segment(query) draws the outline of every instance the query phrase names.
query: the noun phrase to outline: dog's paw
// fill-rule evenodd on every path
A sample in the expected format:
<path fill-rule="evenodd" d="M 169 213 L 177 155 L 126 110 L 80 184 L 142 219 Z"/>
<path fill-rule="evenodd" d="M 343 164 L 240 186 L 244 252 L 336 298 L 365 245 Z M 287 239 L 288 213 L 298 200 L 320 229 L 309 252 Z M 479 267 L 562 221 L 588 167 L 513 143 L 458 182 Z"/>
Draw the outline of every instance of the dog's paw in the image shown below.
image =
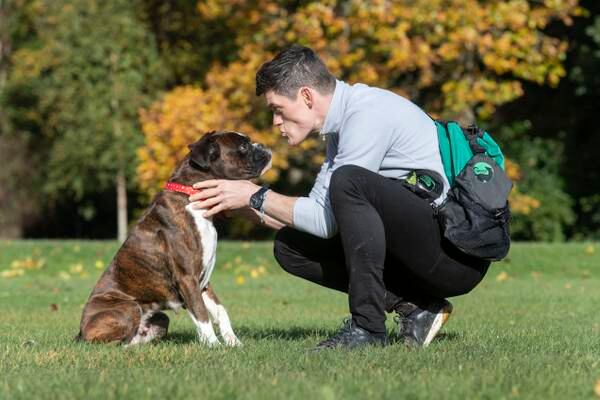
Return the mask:
<path fill-rule="evenodd" d="M 237 338 L 235 334 L 231 333 L 229 333 L 223 335 L 223 339 L 226 345 L 230 347 L 237 347 L 242 346 L 242 345 L 241 341 Z"/>
<path fill-rule="evenodd" d="M 216 347 L 221 345 L 221 343 L 216 336 L 212 337 L 207 337 L 199 335 L 199 342 L 203 345 L 209 347 Z"/>

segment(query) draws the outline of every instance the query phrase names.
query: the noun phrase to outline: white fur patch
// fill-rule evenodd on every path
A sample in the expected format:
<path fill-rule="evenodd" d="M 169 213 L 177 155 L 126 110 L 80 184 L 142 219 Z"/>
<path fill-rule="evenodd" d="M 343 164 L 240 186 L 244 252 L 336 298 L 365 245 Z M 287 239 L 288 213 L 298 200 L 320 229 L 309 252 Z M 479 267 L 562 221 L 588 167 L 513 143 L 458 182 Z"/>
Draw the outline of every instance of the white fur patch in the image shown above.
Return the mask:
<path fill-rule="evenodd" d="M 151 329 L 147 323 L 150 318 L 154 315 L 155 311 L 151 309 L 144 314 L 143 314 L 136 334 L 129 343 L 129 345 L 134 345 L 138 344 L 147 343 L 151 341 L 157 337 L 158 333 L 155 329 Z"/>
<path fill-rule="evenodd" d="M 209 312 L 212 321 L 218 325 L 220 333 L 226 345 L 234 347 L 235 346 L 240 346 L 241 343 L 234 332 L 227 312 L 224 306 L 216 303 L 208 296 L 206 292 L 202 292 L 202 296 L 206 307 Z"/>
<path fill-rule="evenodd" d="M 196 326 L 198 335 L 201 342 L 210 346 L 220 345 L 220 342 L 215 333 L 211 321 L 198 321 L 191 312 L 187 311 Z"/>
<path fill-rule="evenodd" d="M 182 303 L 174 301 L 168 301 L 166 304 L 166 308 L 173 310 L 176 314 L 181 307 L 182 307 Z"/>
<path fill-rule="evenodd" d="M 192 204 L 186 205 L 186 210 L 191 214 L 195 222 L 198 232 L 200 236 L 203 254 L 203 272 L 200 284 L 200 290 L 204 289 L 207 285 L 209 281 L 215 265 L 216 259 L 217 233 L 211 218 L 205 218 L 202 214 L 206 211 L 201 209 L 193 209 Z"/>

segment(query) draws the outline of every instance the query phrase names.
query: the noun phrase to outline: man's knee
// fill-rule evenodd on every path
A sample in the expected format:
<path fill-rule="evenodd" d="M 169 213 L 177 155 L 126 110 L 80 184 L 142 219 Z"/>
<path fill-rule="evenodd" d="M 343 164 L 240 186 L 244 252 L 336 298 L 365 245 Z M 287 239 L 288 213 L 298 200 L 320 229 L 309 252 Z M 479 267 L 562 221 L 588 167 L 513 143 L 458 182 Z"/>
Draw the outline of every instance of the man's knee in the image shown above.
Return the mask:
<path fill-rule="evenodd" d="M 345 198 L 350 194 L 355 194 L 363 181 L 366 174 L 367 174 L 372 172 L 360 166 L 352 165 L 344 165 L 337 169 L 333 172 L 330 181 L 329 190 L 331 202 L 333 206 Z"/>
<path fill-rule="evenodd" d="M 287 272 L 291 273 L 293 262 L 293 257 L 294 253 L 290 246 L 292 238 L 291 239 L 293 229 L 288 227 L 282 227 L 276 234 L 274 241 L 274 256 L 279 265 Z"/>

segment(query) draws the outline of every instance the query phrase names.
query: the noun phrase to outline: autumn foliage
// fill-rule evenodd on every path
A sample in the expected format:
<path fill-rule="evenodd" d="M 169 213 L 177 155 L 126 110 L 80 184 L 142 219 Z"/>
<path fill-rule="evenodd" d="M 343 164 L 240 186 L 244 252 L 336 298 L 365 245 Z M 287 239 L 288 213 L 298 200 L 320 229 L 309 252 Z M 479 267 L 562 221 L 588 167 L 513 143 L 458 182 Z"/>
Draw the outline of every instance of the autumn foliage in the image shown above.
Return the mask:
<path fill-rule="evenodd" d="M 198 3 L 197 10 L 206 22 L 221 21 L 235 37 L 237 52 L 229 63 L 215 63 L 197 87 L 177 87 L 140 114 L 146 143 L 140 150 L 139 183 L 151 194 L 166 180 L 175 163 L 186 151 L 186 146 L 208 130 L 231 129 L 241 131 L 273 148 L 275 152 L 274 167 L 267 179 L 276 180 L 280 171 L 287 168 L 287 157 L 315 146 L 315 142 L 307 141 L 302 149 L 290 149 L 270 126 L 270 117 L 262 101 L 254 96 L 254 75 L 259 66 L 281 49 L 293 43 L 307 45 L 317 52 L 336 76 L 351 83 L 360 82 L 390 89 L 413 100 L 434 116 L 469 122 L 491 118 L 497 106 L 523 96 L 522 81 L 530 81 L 542 85 L 556 85 L 566 73 L 562 64 L 568 44 L 543 32 L 552 20 L 570 24 L 571 18 L 582 13 L 577 0 L 548 0 L 537 2 L 521 0 L 489 0 L 336 1 L 330 0 L 301 2 L 262 0 L 206 0 Z M 540 203 L 514 190 L 512 198 L 513 211 L 526 213 Z M 518 180 L 518 166 L 508 162 L 509 175 Z M 320 160 L 312 158 L 306 160 L 307 165 Z"/>

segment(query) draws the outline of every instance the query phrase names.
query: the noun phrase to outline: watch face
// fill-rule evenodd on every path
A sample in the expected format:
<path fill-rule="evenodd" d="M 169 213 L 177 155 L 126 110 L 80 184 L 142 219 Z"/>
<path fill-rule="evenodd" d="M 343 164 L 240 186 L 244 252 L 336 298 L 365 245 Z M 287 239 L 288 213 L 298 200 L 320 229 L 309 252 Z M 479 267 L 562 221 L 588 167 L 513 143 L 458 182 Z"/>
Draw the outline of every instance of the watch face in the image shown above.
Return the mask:
<path fill-rule="evenodd" d="M 259 210 L 261 207 L 265 197 L 265 194 L 268 189 L 263 187 L 263 188 L 258 191 L 251 196 L 250 201 L 250 206 L 254 209 Z"/>

